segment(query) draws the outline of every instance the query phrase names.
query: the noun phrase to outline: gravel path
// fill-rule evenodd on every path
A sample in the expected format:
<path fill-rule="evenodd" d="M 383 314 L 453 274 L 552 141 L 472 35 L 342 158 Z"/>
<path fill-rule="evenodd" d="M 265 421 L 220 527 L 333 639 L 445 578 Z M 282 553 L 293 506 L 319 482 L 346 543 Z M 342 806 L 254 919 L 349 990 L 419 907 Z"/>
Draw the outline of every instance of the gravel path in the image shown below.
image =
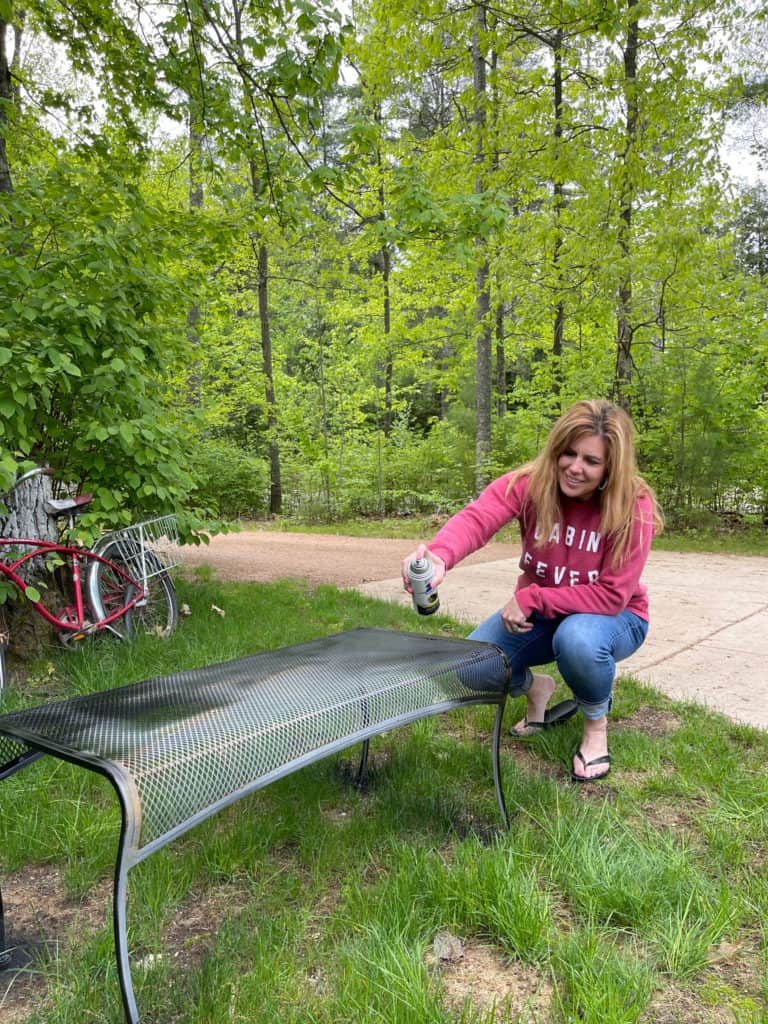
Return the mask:
<path fill-rule="evenodd" d="M 417 546 L 419 539 L 384 539 L 351 537 L 342 535 L 291 533 L 256 529 L 212 537 L 209 545 L 183 548 L 183 565 L 190 568 L 203 564 L 210 565 L 217 578 L 230 581 L 239 580 L 266 582 L 282 578 L 299 578 L 314 583 L 328 583 L 340 586 L 350 586 L 399 576 L 401 559 Z M 503 559 L 519 557 L 519 545 L 507 543 L 492 543 L 463 561 L 464 566 Z"/>

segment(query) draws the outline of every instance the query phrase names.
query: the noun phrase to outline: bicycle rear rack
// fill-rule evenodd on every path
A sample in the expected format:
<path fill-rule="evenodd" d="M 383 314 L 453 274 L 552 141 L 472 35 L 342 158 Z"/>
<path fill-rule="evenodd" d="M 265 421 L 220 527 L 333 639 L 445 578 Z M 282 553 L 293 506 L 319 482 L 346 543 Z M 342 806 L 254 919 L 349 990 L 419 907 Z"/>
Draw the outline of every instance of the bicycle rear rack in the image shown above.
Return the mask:
<path fill-rule="evenodd" d="M 180 560 L 178 526 L 176 516 L 172 514 L 154 518 L 111 532 L 100 539 L 97 550 L 102 553 L 110 543 L 116 546 L 121 560 L 125 563 L 127 570 L 138 578 L 150 579 L 179 564 Z M 147 552 L 151 552 L 151 556 L 147 558 Z"/>

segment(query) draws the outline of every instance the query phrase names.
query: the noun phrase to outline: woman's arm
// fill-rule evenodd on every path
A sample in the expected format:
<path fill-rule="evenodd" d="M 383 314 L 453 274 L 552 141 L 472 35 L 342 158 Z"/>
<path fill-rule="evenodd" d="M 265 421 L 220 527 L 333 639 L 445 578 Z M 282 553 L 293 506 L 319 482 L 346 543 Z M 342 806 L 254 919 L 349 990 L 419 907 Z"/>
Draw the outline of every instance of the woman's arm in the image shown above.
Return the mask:
<path fill-rule="evenodd" d="M 527 490 L 527 477 L 520 477 L 508 492 L 510 473 L 494 480 L 474 501 L 448 520 L 428 546 L 430 552 L 441 558 L 447 570 L 452 568 L 468 555 L 484 546 L 501 528 L 519 515 Z"/>

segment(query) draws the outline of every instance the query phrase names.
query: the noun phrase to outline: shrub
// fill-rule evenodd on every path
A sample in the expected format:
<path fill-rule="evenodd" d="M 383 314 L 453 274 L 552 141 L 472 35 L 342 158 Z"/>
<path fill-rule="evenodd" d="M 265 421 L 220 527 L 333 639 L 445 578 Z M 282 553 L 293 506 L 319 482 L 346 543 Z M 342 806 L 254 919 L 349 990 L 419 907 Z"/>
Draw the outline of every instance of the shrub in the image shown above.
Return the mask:
<path fill-rule="evenodd" d="M 193 451 L 193 460 L 189 468 L 196 482 L 192 498 L 195 503 L 225 518 L 255 518 L 264 514 L 268 508 L 269 468 L 265 461 L 230 443 L 219 440 L 201 439 Z"/>

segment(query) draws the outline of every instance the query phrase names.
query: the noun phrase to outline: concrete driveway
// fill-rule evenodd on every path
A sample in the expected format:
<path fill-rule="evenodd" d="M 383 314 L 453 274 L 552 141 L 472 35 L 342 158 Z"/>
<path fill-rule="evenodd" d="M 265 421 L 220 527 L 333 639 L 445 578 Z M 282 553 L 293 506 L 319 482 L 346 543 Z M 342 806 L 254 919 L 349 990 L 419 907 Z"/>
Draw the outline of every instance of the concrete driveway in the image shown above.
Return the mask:
<path fill-rule="evenodd" d="M 768 558 L 724 555 L 651 552 L 643 579 L 649 589 L 651 620 L 646 644 L 631 658 L 619 664 L 619 672 L 645 682 L 673 698 L 699 702 L 739 720 L 768 730 Z M 441 610 L 469 624 L 476 624 L 500 606 L 518 574 L 516 558 L 463 566 L 453 569 L 440 588 Z M 365 594 L 405 604 L 409 602 L 399 577 L 360 584 L 357 588 Z"/>

